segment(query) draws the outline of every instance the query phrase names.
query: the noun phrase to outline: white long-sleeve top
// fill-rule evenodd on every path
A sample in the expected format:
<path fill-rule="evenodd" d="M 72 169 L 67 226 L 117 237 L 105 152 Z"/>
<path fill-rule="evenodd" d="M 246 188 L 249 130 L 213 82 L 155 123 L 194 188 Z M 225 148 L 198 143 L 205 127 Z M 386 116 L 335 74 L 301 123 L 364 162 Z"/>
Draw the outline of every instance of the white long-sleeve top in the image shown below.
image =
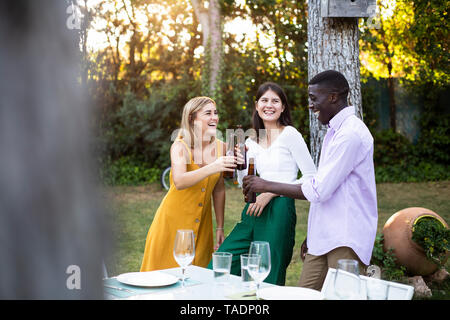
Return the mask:
<path fill-rule="evenodd" d="M 245 143 L 248 148 L 247 155 L 247 169 L 243 170 L 237 170 L 237 179 L 241 188 L 244 175 L 247 175 L 248 169 L 249 158 L 253 157 L 255 160 L 255 167 L 257 172 L 261 178 L 270 181 L 284 183 L 298 184 L 302 183 L 304 179 L 310 178 L 316 174 L 316 168 L 306 144 L 300 132 L 292 126 L 286 126 L 272 144 L 267 148 L 262 147 L 254 140 L 250 138 L 246 139 Z M 299 169 L 302 175 L 300 179 L 297 179 Z"/>

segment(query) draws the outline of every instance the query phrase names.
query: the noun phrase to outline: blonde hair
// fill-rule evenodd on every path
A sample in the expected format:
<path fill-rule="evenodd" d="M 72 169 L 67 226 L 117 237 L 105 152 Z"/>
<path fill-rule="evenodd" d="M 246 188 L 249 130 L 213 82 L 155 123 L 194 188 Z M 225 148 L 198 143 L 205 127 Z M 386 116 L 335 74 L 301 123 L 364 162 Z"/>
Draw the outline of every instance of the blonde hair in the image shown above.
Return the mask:
<path fill-rule="evenodd" d="M 185 140 L 185 142 L 194 149 L 195 141 L 201 141 L 202 137 L 197 137 L 194 128 L 194 120 L 196 117 L 196 113 L 201 110 L 205 106 L 211 103 L 216 105 L 215 101 L 208 97 L 204 96 L 200 96 L 191 99 L 186 103 L 183 109 L 181 123 L 179 132 L 178 137 Z M 212 137 L 210 143 L 214 141 L 215 137 Z"/>

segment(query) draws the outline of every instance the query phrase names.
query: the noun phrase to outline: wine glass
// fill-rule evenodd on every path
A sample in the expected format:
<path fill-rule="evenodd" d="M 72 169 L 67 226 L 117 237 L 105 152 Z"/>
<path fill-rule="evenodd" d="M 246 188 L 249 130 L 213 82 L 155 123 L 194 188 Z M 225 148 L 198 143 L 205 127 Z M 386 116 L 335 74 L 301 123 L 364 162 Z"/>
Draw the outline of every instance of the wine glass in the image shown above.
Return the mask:
<path fill-rule="evenodd" d="M 359 275 L 359 268 L 358 261 L 350 259 L 340 259 L 337 263 L 336 273 L 335 278 L 334 285 L 335 293 L 340 299 L 345 300 L 355 300 L 361 298 L 360 292 L 361 288 L 361 283 Z"/>
<path fill-rule="evenodd" d="M 262 282 L 269 274 L 271 269 L 271 261 L 270 246 L 268 242 L 262 241 L 255 241 L 250 244 L 249 254 L 253 255 L 250 257 L 248 263 L 248 271 L 251 276 L 254 280 L 256 284 L 256 295 L 259 299 L 259 289 Z"/>
<path fill-rule="evenodd" d="M 174 246 L 173 252 L 176 262 L 180 265 L 182 272 L 182 289 L 186 288 L 185 287 L 185 270 L 188 265 L 193 261 L 195 255 L 195 251 L 194 236 L 193 230 L 177 230 Z"/>

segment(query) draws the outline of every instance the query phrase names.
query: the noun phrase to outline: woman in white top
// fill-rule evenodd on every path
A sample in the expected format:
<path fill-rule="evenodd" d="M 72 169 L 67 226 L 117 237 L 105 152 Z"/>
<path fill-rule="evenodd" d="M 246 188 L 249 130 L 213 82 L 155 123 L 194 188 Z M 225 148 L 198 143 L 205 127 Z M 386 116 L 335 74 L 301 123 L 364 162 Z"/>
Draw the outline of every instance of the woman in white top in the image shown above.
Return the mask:
<path fill-rule="evenodd" d="M 256 171 L 259 176 L 267 180 L 286 183 L 299 183 L 305 177 L 316 174 L 316 168 L 302 136 L 292 125 L 288 101 L 284 92 L 280 86 L 274 83 L 268 82 L 259 87 L 256 97 L 255 109 L 253 115 L 253 128 L 256 132 L 256 136 L 246 140 L 247 152 L 247 164 L 250 157 L 254 158 Z M 296 212 L 294 199 L 279 196 L 272 193 L 263 193 L 258 195 L 255 203 L 246 204 L 241 215 L 241 220 L 235 227 L 217 251 L 233 253 L 232 261 L 231 274 L 240 275 L 240 254 L 248 253 L 251 241 L 266 241 L 270 242 L 271 258 L 271 271 L 265 282 L 281 285 L 285 284 L 286 269 L 291 261 L 295 239 Z M 238 171 L 238 180 L 240 185 L 248 170 Z M 299 169 L 302 174 L 302 178 L 297 180 Z M 212 262 L 208 267 L 212 268 Z"/>

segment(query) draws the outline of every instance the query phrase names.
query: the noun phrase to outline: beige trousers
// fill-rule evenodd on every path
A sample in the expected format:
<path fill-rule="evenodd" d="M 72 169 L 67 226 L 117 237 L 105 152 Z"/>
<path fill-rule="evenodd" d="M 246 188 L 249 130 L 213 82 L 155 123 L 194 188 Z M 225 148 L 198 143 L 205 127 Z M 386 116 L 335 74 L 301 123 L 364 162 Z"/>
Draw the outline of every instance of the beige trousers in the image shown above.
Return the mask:
<path fill-rule="evenodd" d="M 336 268 L 338 259 L 353 259 L 359 261 L 360 271 L 360 275 L 365 275 L 366 267 L 352 249 L 348 247 L 339 247 L 323 255 L 317 256 L 309 254 L 306 255 L 299 281 L 299 286 L 314 289 L 320 291 L 323 284 L 329 268 Z"/>

